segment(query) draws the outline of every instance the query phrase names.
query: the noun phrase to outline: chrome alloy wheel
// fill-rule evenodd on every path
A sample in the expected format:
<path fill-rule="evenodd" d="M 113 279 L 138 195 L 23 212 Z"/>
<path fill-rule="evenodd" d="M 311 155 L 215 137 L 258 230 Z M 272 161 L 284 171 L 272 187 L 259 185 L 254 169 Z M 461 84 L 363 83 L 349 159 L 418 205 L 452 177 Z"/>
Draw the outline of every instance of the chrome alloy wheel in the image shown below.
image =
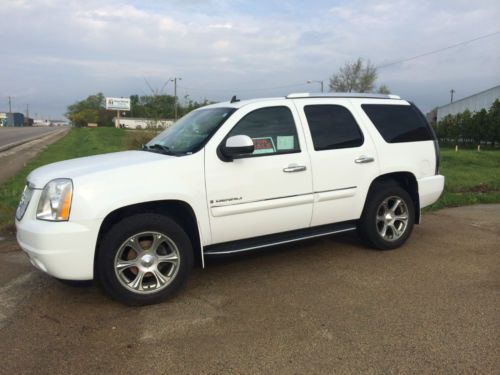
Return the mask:
<path fill-rule="evenodd" d="M 178 248 L 174 241 L 163 234 L 156 232 L 142 232 L 128 238 L 120 247 L 115 257 L 114 264 L 115 273 L 120 283 L 128 289 L 136 293 L 146 294 L 160 291 L 169 285 L 175 278 L 178 272 L 180 263 L 180 256 Z"/>
<path fill-rule="evenodd" d="M 405 233 L 408 223 L 408 208 L 404 200 L 397 196 L 390 196 L 383 201 L 379 206 L 377 210 L 376 223 L 377 231 L 382 238 L 387 241 L 396 241 Z"/>

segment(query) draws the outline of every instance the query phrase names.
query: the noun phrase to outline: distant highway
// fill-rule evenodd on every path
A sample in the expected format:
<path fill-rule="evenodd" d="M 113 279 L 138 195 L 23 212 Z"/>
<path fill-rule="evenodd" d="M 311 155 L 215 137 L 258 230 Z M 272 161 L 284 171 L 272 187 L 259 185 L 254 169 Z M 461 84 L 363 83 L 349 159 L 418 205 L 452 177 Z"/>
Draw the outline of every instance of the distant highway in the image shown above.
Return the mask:
<path fill-rule="evenodd" d="M 9 147 L 9 145 L 21 144 L 21 143 L 36 139 L 54 132 L 61 130 L 61 127 L 0 127 L 0 151 Z"/>

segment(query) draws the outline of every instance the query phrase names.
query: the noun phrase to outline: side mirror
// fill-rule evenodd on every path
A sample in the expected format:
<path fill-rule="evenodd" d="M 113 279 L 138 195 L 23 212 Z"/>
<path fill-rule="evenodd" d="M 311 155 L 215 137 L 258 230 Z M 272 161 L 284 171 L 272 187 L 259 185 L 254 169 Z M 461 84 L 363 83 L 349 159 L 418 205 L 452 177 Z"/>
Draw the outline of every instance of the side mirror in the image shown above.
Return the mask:
<path fill-rule="evenodd" d="M 225 145 L 221 149 L 222 154 L 227 158 L 231 160 L 240 156 L 251 154 L 254 152 L 254 144 L 252 140 L 249 136 L 245 135 L 237 135 L 227 138 Z"/>

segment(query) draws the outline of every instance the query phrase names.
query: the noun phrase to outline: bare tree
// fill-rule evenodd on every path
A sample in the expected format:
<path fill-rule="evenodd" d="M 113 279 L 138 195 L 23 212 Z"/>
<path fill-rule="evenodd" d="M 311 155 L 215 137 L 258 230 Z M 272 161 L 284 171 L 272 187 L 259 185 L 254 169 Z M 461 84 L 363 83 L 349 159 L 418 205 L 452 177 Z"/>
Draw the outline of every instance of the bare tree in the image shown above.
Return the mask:
<path fill-rule="evenodd" d="M 374 92 L 375 88 L 375 82 L 377 78 L 377 68 L 371 64 L 368 59 L 365 63 L 362 58 L 358 58 L 355 62 L 346 62 L 343 67 L 340 68 L 337 74 L 332 75 L 329 85 L 330 91 L 339 92 Z M 383 84 L 379 89 L 379 93 L 389 93 L 389 89 Z"/>

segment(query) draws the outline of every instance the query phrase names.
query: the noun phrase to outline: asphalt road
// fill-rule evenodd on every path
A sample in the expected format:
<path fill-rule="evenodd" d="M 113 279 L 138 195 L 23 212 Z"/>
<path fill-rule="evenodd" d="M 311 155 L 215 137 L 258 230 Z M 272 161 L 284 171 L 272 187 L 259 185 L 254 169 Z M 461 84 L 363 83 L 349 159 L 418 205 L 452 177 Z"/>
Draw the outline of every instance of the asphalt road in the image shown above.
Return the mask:
<path fill-rule="evenodd" d="M 140 373 L 209 374 L 269 373 L 290 374 L 500 374 L 500 205 L 484 205 L 445 210 L 424 215 L 423 224 L 417 226 L 409 242 L 401 249 L 385 252 L 367 249 L 352 235 L 324 238 L 244 256 L 209 263 L 206 270 L 195 270 L 188 284 L 175 299 L 159 305 L 140 308 L 125 307 L 109 299 L 96 286 L 77 289 L 65 286 L 33 269 L 12 240 L 0 241 L 0 348 L 2 373 L 71 374 L 105 373 L 136 374 Z"/>
<path fill-rule="evenodd" d="M 61 129 L 62 128 L 56 127 L 0 127 L 0 149 L 7 145 L 40 137 Z"/>

